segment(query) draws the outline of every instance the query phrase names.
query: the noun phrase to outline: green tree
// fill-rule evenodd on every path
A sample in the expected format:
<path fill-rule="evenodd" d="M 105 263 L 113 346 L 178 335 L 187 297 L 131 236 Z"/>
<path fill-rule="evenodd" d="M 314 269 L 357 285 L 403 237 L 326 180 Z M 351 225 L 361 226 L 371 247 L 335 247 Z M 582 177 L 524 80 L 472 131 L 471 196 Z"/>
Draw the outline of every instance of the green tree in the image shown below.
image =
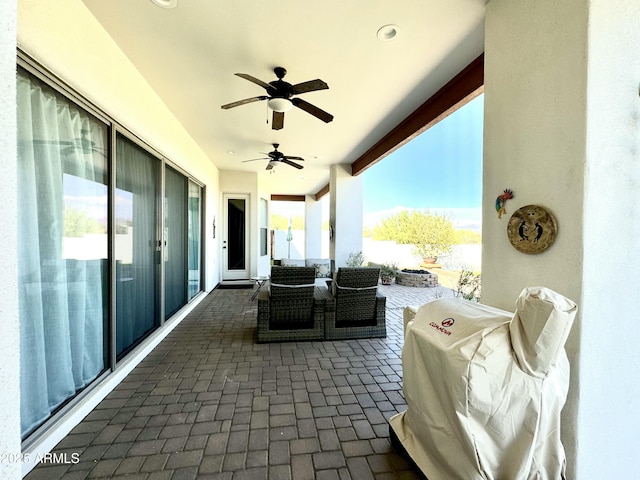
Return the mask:
<path fill-rule="evenodd" d="M 277 214 L 272 214 L 270 218 L 270 226 L 272 230 L 288 230 L 289 222 L 289 217 L 283 215 Z M 304 230 L 304 218 L 301 216 L 295 216 L 291 218 L 292 224 L 292 230 Z"/>
<path fill-rule="evenodd" d="M 96 220 L 88 216 L 86 212 L 70 207 L 66 207 L 64 211 L 64 237 L 82 237 L 87 234 L 94 233 L 106 233 L 105 228 Z"/>
<path fill-rule="evenodd" d="M 373 233 L 374 240 L 393 240 L 400 244 L 409 244 L 414 245 L 416 254 L 422 257 L 437 257 L 449 253 L 456 240 L 455 228 L 447 216 L 437 214 L 427 211 L 410 211 L 405 210 L 384 219 L 375 227 Z"/>
<path fill-rule="evenodd" d="M 481 244 L 481 235 L 477 232 L 467 229 L 457 229 L 455 232 L 455 244 Z"/>

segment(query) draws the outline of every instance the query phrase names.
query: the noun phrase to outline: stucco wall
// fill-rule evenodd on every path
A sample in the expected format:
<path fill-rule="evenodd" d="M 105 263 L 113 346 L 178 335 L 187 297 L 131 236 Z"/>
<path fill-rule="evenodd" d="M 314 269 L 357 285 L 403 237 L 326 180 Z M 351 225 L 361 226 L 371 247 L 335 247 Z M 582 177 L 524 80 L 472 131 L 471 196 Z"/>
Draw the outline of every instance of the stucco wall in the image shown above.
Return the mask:
<path fill-rule="evenodd" d="M 568 459 L 568 478 L 628 478 L 640 469 L 639 387 L 633 367 L 639 363 L 637 326 L 639 258 L 633 251 L 640 233 L 638 218 L 640 142 L 638 85 L 640 81 L 640 60 L 637 46 L 640 39 L 640 6 L 636 0 L 604 0 L 559 2 L 552 0 L 493 0 L 487 5 L 485 53 L 485 113 L 483 198 L 483 302 L 511 310 L 519 290 L 528 285 L 547 285 L 579 303 L 579 313 L 566 346 L 572 368 L 569 397 L 563 411 L 562 436 Z M 528 204 L 540 204 L 550 209 L 558 222 L 557 242 L 544 253 L 529 256 L 512 249 L 506 234 L 507 220 L 514 210 Z M 514 189 L 515 198 L 506 203 L 508 214 L 499 220 L 492 204 L 496 196 L 506 188 Z"/>
<path fill-rule="evenodd" d="M 16 227 L 17 223 L 16 172 L 16 135 L 17 131 L 16 118 L 15 94 L 16 5 L 14 1 L 0 2 L 0 163 L 2 170 L 0 177 L 0 243 L 0 328 L 0 423 L 0 453 L 17 456 L 3 459 L 0 463 L 0 478 L 7 479 L 20 478 L 21 464 L 19 457 L 21 449 L 20 434 L 19 353 L 18 293 L 17 280 L 17 236 Z"/>
<path fill-rule="evenodd" d="M 304 250 L 306 255 L 310 258 L 322 258 L 322 246 L 324 237 L 322 229 L 322 217 L 323 213 L 322 209 L 323 205 L 321 200 L 315 200 L 314 195 L 307 195 L 305 199 L 305 246 Z"/>
<path fill-rule="evenodd" d="M 334 237 L 330 245 L 330 258 L 335 260 L 335 268 L 345 266 L 350 253 L 357 253 L 362 251 L 363 215 L 363 176 L 351 176 L 350 166 L 342 164 L 336 164 L 331 167 L 330 176 L 330 196 L 329 221 L 334 230 Z"/>
<path fill-rule="evenodd" d="M 638 478 L 640 470 L 640 382 L 637 371 L 640 360 L 640 339 L 639 326 L 640 256 L 637 251 L 640 244 L 640 55 L 640 3 L 636 0 L 592 0 L 589 17 L 588 38 L 589 44 L 588 63 L 585 196 L 584 201 L 584 253 L 580 369 L 580 396 L 577 437 L 578 450 L 576 478 Z"/>
<path fill-rule="evenodd" d="M 563 412 L 562 437 L 568 457 L 569 472 L 573 471 L 576 458 L 575 440 L 579 391 L 579 347 L 581 314 L 583 256 L 583 207 L 585 162 L 587 39 L 587 4 L 583 2 L 556 2 L 552 0 L 514 2 L 494 0 L 487 5 L 485 51 L 485 131 L 484 135 L 482 303 L 513 311 L 516 297 L 524 287 L 542 285 L 557 291 L 578 303 L 580 309 L 566 346 L 572 370 L 569 398 Z M 539 204 L 549 209 L 556 218 L 558 233 L 554 244 L 546 251 L 536 255 L 520 253 L 511 246 L 507 236 L 507 221 L 514 211 L 528 204 Z M 498 219 L 493 201 L 506 187 L 514 190 L 514 198 L 506 203 L 507 214 Z"/>

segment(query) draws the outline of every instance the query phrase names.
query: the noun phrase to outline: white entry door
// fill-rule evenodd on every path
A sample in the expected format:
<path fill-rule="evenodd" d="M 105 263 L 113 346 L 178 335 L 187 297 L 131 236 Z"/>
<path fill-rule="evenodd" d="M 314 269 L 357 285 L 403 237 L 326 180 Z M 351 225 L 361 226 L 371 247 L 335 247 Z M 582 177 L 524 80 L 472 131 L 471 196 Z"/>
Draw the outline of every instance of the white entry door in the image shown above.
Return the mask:
<path fill-rule="evenodd" d="M 222 245 L 223 275 L 223 280 L 249 279 L 250 268 L 248 251 L 249 253 L 249 195 L 243 194 L 224 194 L 224 223 Z"/>

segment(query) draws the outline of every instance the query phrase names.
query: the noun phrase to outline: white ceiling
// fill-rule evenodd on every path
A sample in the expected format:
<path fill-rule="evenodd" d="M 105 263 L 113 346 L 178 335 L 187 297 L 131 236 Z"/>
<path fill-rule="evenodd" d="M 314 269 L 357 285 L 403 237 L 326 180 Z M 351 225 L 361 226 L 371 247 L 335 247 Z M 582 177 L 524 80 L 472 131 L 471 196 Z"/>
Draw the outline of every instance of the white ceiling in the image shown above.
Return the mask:
<path fill-rule="evenodd" d="M 483 51 L 485 0 L 328 0 L 321 2 L 305 2 L 298 0 L 216 0 L 179 0 L 176 8 L 164 9 L 147 0 L 82 0 L 217 167 L 222 170 L 258 171 L 264 176 L 264 187 L 272 194 L 314 194 L 329 182 L 330 164 L 353 162 Z M 245 73 L 267 82 L 277 79 L 272 69 L 281 65 L 288 70 L 285 80 L 292 84 L 319 78 L 329 84 L 329 89 L 306 93 L 298 96 L 335 116 L 331 123 L 325 123 L 295 107 L 285 114 L 284 129 L 272 131 L 266 102 L 262 101 L 224 110 L 221 105 L 246 98 L 265 94 L 265 89 L 233 74 Z M 304 157 L 304 170 L 280 164 L 271 175 L 265 169 L 268 161 L 242 163 L 272 150 L 271 143 L 278 143 L 283 154 Z M 397 24 L 400 33 L 392 42 L 382 42 L 376 38 L 376 31 L 385 24 Z"/>

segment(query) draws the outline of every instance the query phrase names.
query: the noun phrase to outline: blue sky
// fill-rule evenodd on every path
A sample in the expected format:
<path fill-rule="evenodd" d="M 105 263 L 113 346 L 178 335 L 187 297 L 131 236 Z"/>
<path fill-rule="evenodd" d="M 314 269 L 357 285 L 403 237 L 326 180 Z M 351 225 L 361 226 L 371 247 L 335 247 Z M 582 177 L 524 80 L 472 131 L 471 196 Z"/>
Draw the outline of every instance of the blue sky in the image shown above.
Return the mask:
<path fill-rule="evenodd" d="M 482 182 L 483 94 L 365 171 L 363 175 L 364 183 L 364 210 L 365 216 L 399 207 L 429 209 L 436 211 L 450 211 L 454 217 L 473 215 L 479 222 L 482 202 Z"/>
<path fill-rule="evenodd" d="M 480 230 L 481 222 L 482 188 L 483 94 L 475 99 L 370 168 L 363 173 L 364 205 L 364 225 L 373 226 L 382 218 L 405 208 L 427 209 L 448 215 L 456 227 Z M 304 204 L 297 202 L 273 202 L 272 213 L 304 216 Z M 328 219 L 328 204 L 325 214 Z"/>

